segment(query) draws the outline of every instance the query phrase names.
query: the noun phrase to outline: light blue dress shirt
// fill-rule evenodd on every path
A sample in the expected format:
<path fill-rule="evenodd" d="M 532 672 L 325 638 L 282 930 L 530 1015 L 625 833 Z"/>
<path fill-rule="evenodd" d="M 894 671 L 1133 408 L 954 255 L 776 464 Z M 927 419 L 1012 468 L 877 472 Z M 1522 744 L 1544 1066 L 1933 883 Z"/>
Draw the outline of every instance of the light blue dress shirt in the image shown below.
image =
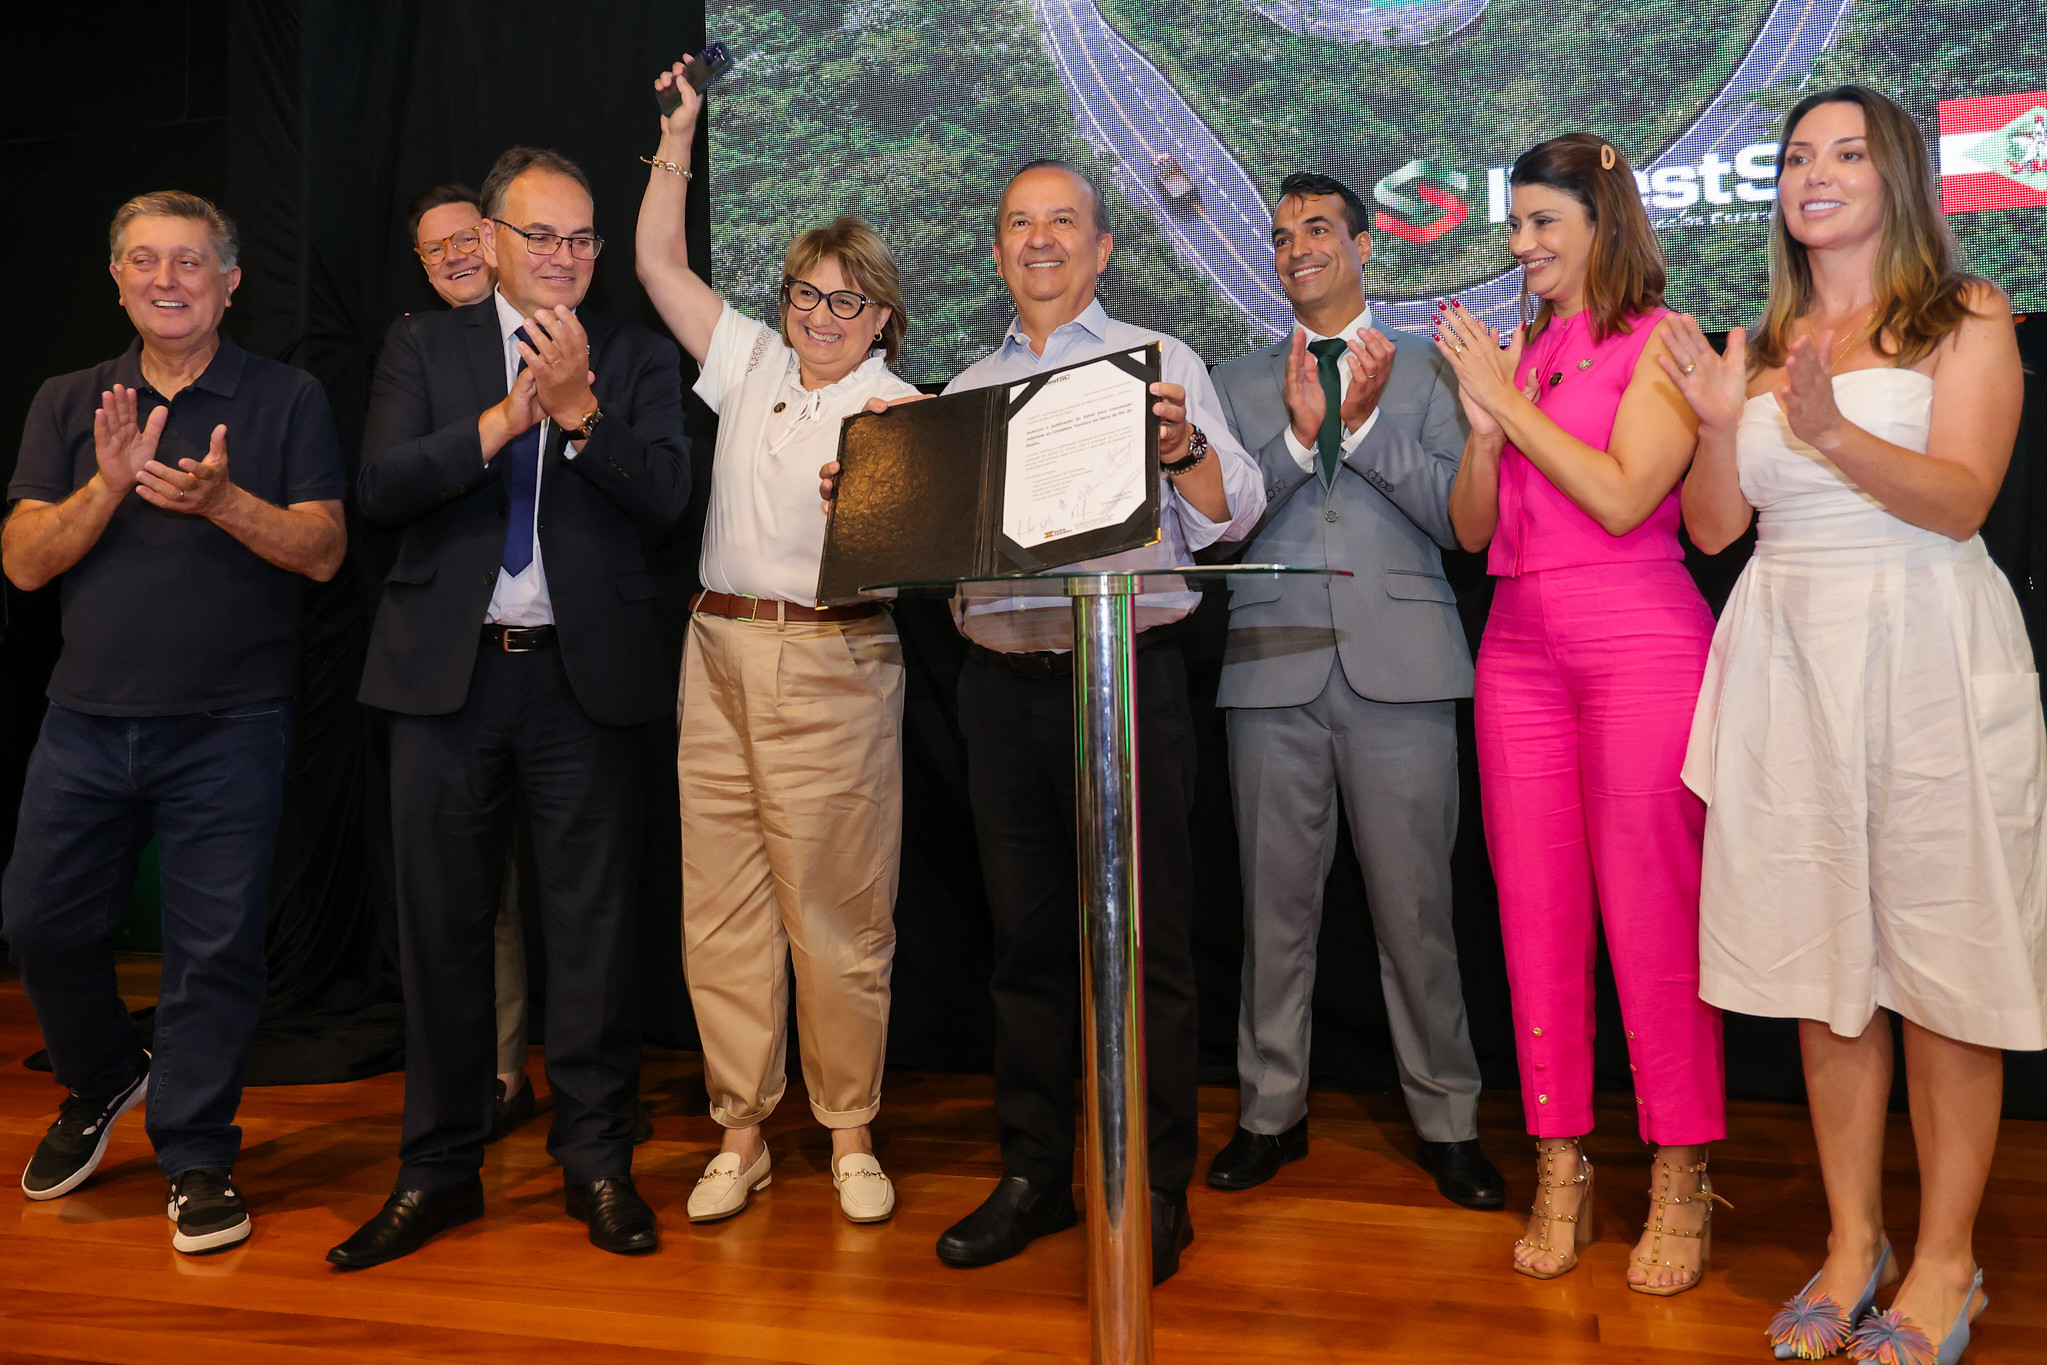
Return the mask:
<path fill-rule="evenodd" d="M 1219 461 L 1230 517 L 1227 522 L 1214 522 L 1179 496 L 1170 477 L 1161 478 L 1160 539 L 1152 545 L 1072 566 L 1091 570 L 1137 572 L 1156 571 L 1189 563 L 1191 552 L 1215 543 L 1242 541 L 1254 529 L 1266 506 L 1263 479 L 1255 460 L 1235 441 L 1201 356 L 1176 339 L 1109 318 L 1097 299 L 1072 321 L 1054 330 L 1041 356 L 1034 351 L 1019 321 L 1013 321 L 997 350 L 960 373 L 945 387 L 946 394 L 1018 381 L 1046 371 L 1157 342 L 1161 347 L 1162 379 L 1186 390 L 1189 420 L 1209 438 L 1209 459 Z M 986 648 L 1006 652 L 1072 649 L 1072 614 L 1067 598 L 1005 597 L 963 591 L 953 609 L 964 635 Z M 1200 602 L 1198 592 L 1141 594 L 1135 601 L 1134 626 L 1140 630 L 1182 619 Z"/>

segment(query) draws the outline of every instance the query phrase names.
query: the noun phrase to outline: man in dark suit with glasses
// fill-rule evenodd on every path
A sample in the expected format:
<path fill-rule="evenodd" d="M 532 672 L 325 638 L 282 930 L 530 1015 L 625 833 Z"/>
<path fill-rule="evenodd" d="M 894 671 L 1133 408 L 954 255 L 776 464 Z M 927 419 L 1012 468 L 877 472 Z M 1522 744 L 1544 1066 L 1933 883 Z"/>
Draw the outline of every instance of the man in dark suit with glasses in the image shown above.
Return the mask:
<path fill-rule="evenodd" d="M 517 147 L 501 156 L 481 189 L 482 247 L 499 285 L 480 303 L 408 320 L 393 332 L 377 368 L 357 496 L 367 518 L 404 531 L 370 643 L 360 698 L 391 714 L 393 836 L 407 1029 L 407 1092 L 397 1185 L 381 1211 L 327 1258 L 350 1270 L 409 1255 L 435 1233 L 482 1214 L 481 1161 L 492 1118 L 493 928 L 514 788 L 524 800 L 534 836 L 548 977 L 545 1031 L 554 1114 L 548 1149 L 564 1168 L 566 1207 L 601 1249 L 628 1254 L 655 1250 L 659 1229 L 630 1177 L 639 1046 L 633 894 L 642 820 L 641 727 L 674 705 L 654 603 L 659 589 L 640 552 L 638 527 L 669 524 L 684 511 L 690 483 L 676 347 L 647 331 L 577 315 L 603 245 L 583 172 L 557 153 Z"/>

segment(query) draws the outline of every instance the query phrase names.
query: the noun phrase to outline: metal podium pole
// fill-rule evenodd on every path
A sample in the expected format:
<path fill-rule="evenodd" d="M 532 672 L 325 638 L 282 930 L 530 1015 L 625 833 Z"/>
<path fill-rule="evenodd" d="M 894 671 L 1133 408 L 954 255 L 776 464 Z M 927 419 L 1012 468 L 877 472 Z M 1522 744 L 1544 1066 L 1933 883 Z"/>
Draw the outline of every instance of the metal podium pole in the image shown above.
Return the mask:
<path fill-rule="evenodd" d="M 1086 1103 L 1085 1212 L 1089 1249 L 1089 1294 L 1093 1365 L 1148 1365 L 1152 1358 L 1150 1208 L 1146 1133 L 1142 950 L 1138 911 L 1140 867 L 1132 601 L 1139 583 L 1134 575 L 1111 574 L 1068 577 L 1074 612 L 1075 753 Z"/>

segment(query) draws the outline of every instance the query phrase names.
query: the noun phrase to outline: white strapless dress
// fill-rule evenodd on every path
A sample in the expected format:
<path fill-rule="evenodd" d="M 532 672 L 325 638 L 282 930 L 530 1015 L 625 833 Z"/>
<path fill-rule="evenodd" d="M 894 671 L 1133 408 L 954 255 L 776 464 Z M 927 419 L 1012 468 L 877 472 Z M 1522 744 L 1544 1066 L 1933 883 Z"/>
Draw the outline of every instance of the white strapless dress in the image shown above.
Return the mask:
<path fill-rule="evenodd" d="M 1713 1005 L 1753 1015 L 1820 1019 L 1841 1035 L 1859 1034 L 1880 1005 L 1955 1040 L 2019 1050 L 2047 1048 L 2047 752 L 2038 677 L 2015 595 L 1977 537 L 1962 543 L 1897 519 L 1794 434 L 1772 396 L 1749 400 L 1736 438 L 1740 487 L 1759 515 L 1757 547 L 1718 621 L 1683 769 L 1684 781 L 1708 803 L 1701 898 L 1701 996 Z M 1851 371 L 1834 379 L 1836 399 L 1847 418 L 1890 443 L 1926 450 L 1934 383 L 1911 369 Z"/>

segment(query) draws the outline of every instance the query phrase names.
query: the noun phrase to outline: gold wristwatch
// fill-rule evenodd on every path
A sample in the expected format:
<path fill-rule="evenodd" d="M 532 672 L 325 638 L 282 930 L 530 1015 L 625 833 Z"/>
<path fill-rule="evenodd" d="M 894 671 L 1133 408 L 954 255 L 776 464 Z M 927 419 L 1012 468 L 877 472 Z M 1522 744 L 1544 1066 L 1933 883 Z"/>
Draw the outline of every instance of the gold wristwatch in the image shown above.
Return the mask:
<path fill-rule="evenodd" d="M 604 415 L 600 408 L 593 408 L 583 416 L 578 426 L 574 429 L 564 428 L 562 434 L 566 440 L 580 444 L 587 441 Z"/>

